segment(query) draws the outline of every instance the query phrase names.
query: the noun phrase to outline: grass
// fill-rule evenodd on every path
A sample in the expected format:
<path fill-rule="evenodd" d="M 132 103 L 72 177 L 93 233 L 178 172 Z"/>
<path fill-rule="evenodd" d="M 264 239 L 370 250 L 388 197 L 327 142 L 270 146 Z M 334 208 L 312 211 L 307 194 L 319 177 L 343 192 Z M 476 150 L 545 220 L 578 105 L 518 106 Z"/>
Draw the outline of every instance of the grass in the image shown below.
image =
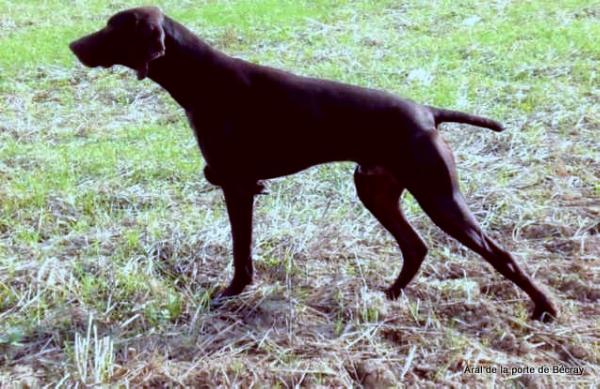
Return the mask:
<path fill-rule="evenodd" d="M 299 73 L 384 89 L 426 103 L 488 115 L 503 120 L 509 131 L 499 134 L 465 126 L 447 126 L 441 131 L 454 150 L 468 203 L 486 230 L 519 258 L 531 274 L 549 289 L 559 303 L 563 316 L 551 326 L 527 320 L 530 306 L 525 295 L 433 225 L 408 195 L 402 206 L 429 246 L 430 252 L 421 272 L 398 301 L 386 301 L 378 289 L 391 283 L 401 267 L 401 255 L 392 239 L 357 201 L 351 178 L 352 164 L 323 166 L 270 182 L 270 195 L 258 197 L 255 220 L 256 283 L 239 298 L 218 310 L 209 309 L 210 294 L 232 276 L 229 229 L 220 191 L 202 179 L 203 162 L 181 109 L 158 87 L 124 69 L 88 70 L 77 64 L 66 43 L 101 26 L 111 13 L 137 4 L 127 1 L 80 0 L 68 4 L 53 0 L 18 2 L 0 0 L 0 351 L 0 386 L 128 386 L 346 386 L 443 385 L 539 387 L 592 386 L 600 375 L 600 227 L 599 89 L 598 4 L 585 0 L 541 1 L 406 1 L 161 1 L 161 8 L 226 53 Z M 467 374 L 465 366 L 529 367 L 580 366 L 584 374 Z"/>

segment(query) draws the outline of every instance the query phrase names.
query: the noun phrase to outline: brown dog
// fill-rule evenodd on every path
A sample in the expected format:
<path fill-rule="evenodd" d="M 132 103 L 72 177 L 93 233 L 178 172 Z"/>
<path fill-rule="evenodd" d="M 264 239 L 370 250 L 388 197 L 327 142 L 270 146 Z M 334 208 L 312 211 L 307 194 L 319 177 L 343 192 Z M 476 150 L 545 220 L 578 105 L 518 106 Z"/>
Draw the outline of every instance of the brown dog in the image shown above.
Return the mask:
<path fill-rule="evenodd" d="M 220 299 L 238 294 L 252 281 L 251 239 L 253 199 L 263 189 L 260 180 L 291 174 L 314 165 L 337 161 L 354 161 L 358 163 L 354 178 L 360 200 L 395 238 L 403 254 L 404 265 L 396 281 L 387 290 L 388 297 L 396 298 L 416 274 L 427 252 L 426 246 L 404 217 L 399 206 L 400 195 L 405 189 L 412 193 L 429 217 L 443 230 L 483 257 L 502 274 L 524 290 L 534 302 L 533 318 L 547 320 L 557 316 L 557 310 L 546 295 L 518 265 L 510 254 L 485 235 L 469 210 L 459 189 L 452 154 L 435 129 L 441 122 L 460 122 L 502 131 L 502 125 L 492 120 L 464 113 L 420 105 L 384 92 L 319 79 L 300 77 L 290 73 L 232 58 L 210 47 L 182 25 L 164 15 L 158 8 L 146 7 L 123 11 L 110 18 L 105 28 L 71 43 L 70 47 L 82 63 L 88 67 L 122 65 L 136 70 L 139 80 L 148 77 L 163 86 L 185 110 L 206 162 L 205 175 L 209 182 L 222 187 L 232 229 L 235 274 L 231 283 L 221 294 Z"/>

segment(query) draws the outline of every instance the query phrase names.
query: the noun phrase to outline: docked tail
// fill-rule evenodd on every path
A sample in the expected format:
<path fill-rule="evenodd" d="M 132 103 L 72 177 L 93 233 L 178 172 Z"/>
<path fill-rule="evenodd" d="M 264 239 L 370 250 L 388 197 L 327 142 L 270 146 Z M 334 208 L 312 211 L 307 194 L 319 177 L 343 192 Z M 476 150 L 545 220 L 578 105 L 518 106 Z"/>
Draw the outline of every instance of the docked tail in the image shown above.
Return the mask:
<path fill-rule="evenodd" d="M 435 125 L 445 122 L 455 122 L 469 124 L 490 129 L 499 132 L 503 131 L 504 127 L 499 122 L 486 118 L 461 112 L 430 107 L 433 113 L 435 120 Z"/>

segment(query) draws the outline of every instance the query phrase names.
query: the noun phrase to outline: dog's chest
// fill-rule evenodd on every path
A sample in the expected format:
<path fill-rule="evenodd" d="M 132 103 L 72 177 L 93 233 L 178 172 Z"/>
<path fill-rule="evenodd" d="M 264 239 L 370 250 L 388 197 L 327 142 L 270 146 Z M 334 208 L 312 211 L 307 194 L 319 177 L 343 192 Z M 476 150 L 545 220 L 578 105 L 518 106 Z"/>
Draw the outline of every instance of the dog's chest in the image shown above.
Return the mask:
<path fill-rule="evenodd" d="M 236 149 L 240 148 L 236 146 L 241 143 L 239 136 L 234 129 L 233 123 L 231 123 L 226 120 L 217 120 L 214 116 L 209 113 L 200 115 L 190 111 L 186 111 L 189 123 L 193 131 L 202 154 L 207 163 L 215 167 L 227 162 L 227 160 Z"/>

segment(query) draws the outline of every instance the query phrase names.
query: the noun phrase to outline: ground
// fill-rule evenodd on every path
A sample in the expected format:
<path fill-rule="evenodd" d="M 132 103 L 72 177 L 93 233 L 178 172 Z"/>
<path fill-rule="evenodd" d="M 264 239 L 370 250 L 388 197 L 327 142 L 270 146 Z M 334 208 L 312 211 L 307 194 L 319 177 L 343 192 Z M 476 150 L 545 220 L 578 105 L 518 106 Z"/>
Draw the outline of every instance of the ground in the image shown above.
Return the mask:
<path fill-rule="evenodd" d="M 432 224 L 408 195 L 403 200 L 403 208 L 430 248 L 421 272 L 398 301 L 387 301 L 380 291 L 396 277 L 403 261 L 393 239 L 358 202 L 352 182 L 352 164 L 327 165 L 269 182 L 269 195 L 258 197 L 255 218 L 255 283 L 238 299 L 217 310 L 209 308 L 210 294 L 231 278 L 230 235 L 221 192 L 202 178 L 203 163 L 181 109 L 151 80 L 137 81 L 132 71 L 122 68 L 89 70 L 78 64 L 66 45 L 76 37 L 101 27 L 112 13 L 139 4 L 128 1 L 0 0 L 0 386 L 39 386 L 51 383 L 65 386 L 110 384 L 136 386 L 297 386 L 494 385 L 524 387 L 593 386 L 600 374 L 600 171 L 599 6 L 594 0 L 522 1 L 319 0 L 157 1 L 163 10 L 221 50 L 247 60 L 314 76 L 382 89 L 429 104 L 486 115 L 502 121 L 508 129 L 502 134 L 463 125 L 444 125 L 440 132 L 455 151 L 463 192 L 484 229 L 517 257 L 531 275 L 550 292 L 561 309 L 561 317 L 551 325 L 529 320 L 531 305 L 525 294 Z M 559 368 L 582 368 L 582 375 L 569 375 Z"/>

